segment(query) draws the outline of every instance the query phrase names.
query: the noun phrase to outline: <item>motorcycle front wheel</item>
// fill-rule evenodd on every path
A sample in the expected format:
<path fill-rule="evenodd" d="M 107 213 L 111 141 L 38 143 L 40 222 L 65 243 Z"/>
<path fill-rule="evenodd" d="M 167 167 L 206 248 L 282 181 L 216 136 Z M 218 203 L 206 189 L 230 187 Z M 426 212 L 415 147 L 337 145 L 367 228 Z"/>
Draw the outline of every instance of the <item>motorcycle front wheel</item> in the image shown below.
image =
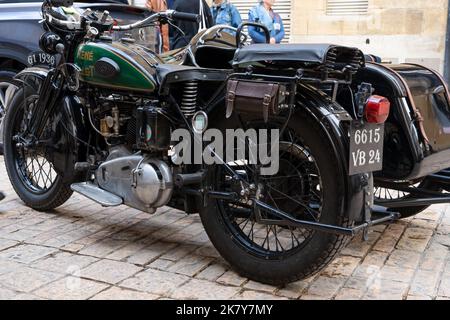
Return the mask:
<path fill-rule="evenodd" d="M 200 211 L 201 220 L 212 243 L 219 252 L 233 267 L 239 274 L 255 281 L 272 285 L 282 285 L 312 276 L 329 264 L 346 244 L 349 239 L 344 236 L 314 231 L 309 229 L 284 224 L 269 213 L 256 209 L 248 197 L 234 201 L 210 199 Z M 227 164 L 245 180 L 246 185 L 258 186 L 260 199 L 270 206 L 291 214 L 293 218 L 340 226 L 348 226 L 353 223 L 337 213 L 344 200 L 342 183 L 344 179 L 339 173 L 337 159 L 333 153 L 329 142 L 320 129 L 304 115 L 291 120 L 291 125 L 280 139 L 280 165 L 277 175 L 264 177 L 258 175 L 257 170 L 243 161 Z M 209 183 L 215 191 L 239 193 L 241 183 L 235 181 L 223 165 L 217 165 L 208 172 Z M 276 222 L 269 224 L 258 223 L 257 214 Z"/>
<path fill-rule="evenodd" d="M 66 202 L 72 194 L 69 183 L 63 181 L 62 176 L 56 171 L 49 154 L 49 149 L 41 145 L 35 145 L 24 147 L 22 142 L 26 136 L 27 129 L 30 125 L 30 117 L 35 108 L 38 97 L 38 87 L 33 89 L 29 87 L 26 91 L 22 88 L 18 90 L 9 107 L 5 118 L 4 135 L 4 156 L 5 164 L 9 178 L 14 189 L 22 201 L 29 207 L 39 211 L 46 211 L 54 209 Z M 53 127 L 52 118 L 50 118 L 42 136 L 37 138 L 43 141 L 52 139 Z"/>

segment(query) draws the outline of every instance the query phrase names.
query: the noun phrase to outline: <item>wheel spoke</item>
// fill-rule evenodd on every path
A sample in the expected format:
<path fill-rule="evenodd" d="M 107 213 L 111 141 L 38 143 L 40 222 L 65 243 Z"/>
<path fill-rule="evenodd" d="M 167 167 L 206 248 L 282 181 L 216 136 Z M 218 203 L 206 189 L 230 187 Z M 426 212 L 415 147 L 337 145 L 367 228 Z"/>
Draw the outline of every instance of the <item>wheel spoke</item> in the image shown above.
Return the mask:
<path fill-rule="evenodd" d="M 300 202 L 288 195 L 278 190 L 274 189 L 270 186 L 267 186 L 267 187 L 289 199 L 296 203 L 300 206 L 304 208 L 311 216 L 317 223 L 318 220 L 314 214 L 316 214 L 317 216 L 321 213 L 310 208 L 306 205 L 305 204 Z"/>

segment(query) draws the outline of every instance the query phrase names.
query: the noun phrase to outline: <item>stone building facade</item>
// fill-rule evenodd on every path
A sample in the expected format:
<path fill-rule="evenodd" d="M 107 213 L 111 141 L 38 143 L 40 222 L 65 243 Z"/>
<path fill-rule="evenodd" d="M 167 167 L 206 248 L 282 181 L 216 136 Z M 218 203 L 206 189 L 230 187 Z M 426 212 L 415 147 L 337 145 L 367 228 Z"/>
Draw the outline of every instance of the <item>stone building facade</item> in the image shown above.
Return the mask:
<path fill-rule="evenodd" d="M 393 62 L 409 62 L 422 63 L 430 67 L 443 71 L 448 9 L 448 0 L 394 0 L 340 1 L 349 4 L 353 2 L 367 2 L 367 9 L 365 13 L 355 14 L 348 12 L 342 14 L 330 12 L 331 3 L 335 4 L 339 1 L 321 0 L 292 0 L 292 29 L 291 42 L 328 42 L 356 46 L 368 53 L 373 53 Z"/>

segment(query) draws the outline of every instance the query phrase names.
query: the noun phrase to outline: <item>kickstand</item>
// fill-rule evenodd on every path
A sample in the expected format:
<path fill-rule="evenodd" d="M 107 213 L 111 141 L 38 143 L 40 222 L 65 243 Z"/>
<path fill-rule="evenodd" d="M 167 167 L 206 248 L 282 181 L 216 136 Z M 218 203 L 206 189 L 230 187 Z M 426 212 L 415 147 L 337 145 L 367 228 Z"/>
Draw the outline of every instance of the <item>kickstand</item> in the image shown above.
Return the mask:
<path fill-rule="evenodd" d="M 366 242 L 369 240 L 369 227 L 368 227 L 364 229 L 362 235 L 362 239 L 365 243 Z"/>

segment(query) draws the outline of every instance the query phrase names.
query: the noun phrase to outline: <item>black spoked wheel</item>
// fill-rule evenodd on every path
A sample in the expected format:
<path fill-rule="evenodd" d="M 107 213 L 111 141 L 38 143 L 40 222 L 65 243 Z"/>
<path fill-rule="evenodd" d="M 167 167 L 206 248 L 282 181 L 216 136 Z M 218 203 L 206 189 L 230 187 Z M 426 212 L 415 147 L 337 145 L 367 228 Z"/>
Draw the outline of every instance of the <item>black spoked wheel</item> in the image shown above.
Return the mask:
<path fill-rule="evenodd" d="M 261 200 L 274 208 L 291 213 L 296 219 L 315 221 L 319 221 L 322 202 L 322 192 L 320 174 L 315 160 L 305 148 L 298 145 L 298 141 L 283 141 L 280 145 L 280 167 L 277 175 L 266 177 L 257 177 L 255 173 L 257 168 L 246 165 L 240 165 L 235 162 L 229 164 L 233 169 L 245 176 L 246 183 Z M 311 239 L 313 232 L 307 229 L 290 226 L 284 226 L 281 220 L 273 217 L 267 212 L 260 210 L 254 210 L 251 200 L 244 199 L 237 203 L 219 201 L 219 209 L 229 231 L 237 236 L 243 246 L 264 258 L 273 259 L 279 259 L 284 256 L 292 254 L 299 250 Z M 219 171 L 220 182 L 219 189 L 229 192 L 236 191 L 241 185 L 235 186 L 229 183 L 233 178 L 223 170 L 223 166 Z M 270 219 L 274 221 L 271 225 L 257 223 L 256 214 L 263 219 Z"/>
<path fill-rule="evenodd" d="M 380 205 L 383 205 L 383 201 L 389 200 L 398 200 L 398 201 L 411 199 L 412 195 L 407 192 L 395 189 L 395 187 L 390 188 L 386 187 L 379 186 L 375 186 L 374 193 L 375 202 Z M 418 214 L 424 211 L 430 207 L 429 205 L 427 206 L 401 207 L 397 208 L 393 208 L 392 210 L 400 213 L 402 218 L 407 218 Z M 442 188 L 437 184 L 432 182 L 425 178 L 424 180 L 420 182 L 413 185 L 406 184 L 399 184 L 403 186 L 418 188 L 423 189 L 430 191 L 441 192 Z"/>
<path fill-rule="evenodd" d="M 38 96 L 30 96 L 24 105 L 23 114 L 18 116 L 15 120 L 13 141 L 16 141 L 16 146 L 13 150 L 12 155 L 15 161 L 16 169 L 18 171 L 23 183 L 29 191 L 38 194 L 43 194 L 49 190 L 55 183 L 57 176 L 52 163 L 47 160 L 46 150 L 44 148 L 37 146 L 30 148 L 23 147 L 25 134 L 29 125 L 29 117 L 33 111 L 37 102 Z M 40 138 L 46 139 L 50 139 L 51 135 L 51 131 L 47 125 L 47 129 Z M 49 119 L 50 124 L 53 119 Z"/>
<path fill-rule="evenodd" d="M 28 129 L 30 125 L 30 118 L 35 109 L 38 98 L 38 94 L 31 94 L 30 90 L 19 89 L 8 110 L 5 120 L 4 144 L 5 162 L 8 174 L 11 182 L 15 190 L 21 199 L 31 208 L 44 211 L 53 209 L 61 205 L 71 196 L 72 192 L 69 185 L 63 182 L 62 176 L 56 171 L 51 159 L 51 151 L 52 137 L 54 134 L 54 125 L 53 118 L 50 117 L 41 136 L 36 138 L 38 142 L 31 141 L 28 133 Z"/>
<path fill-rule="evenodd" d="M 288 129 L 280 140 L 279 167 L 277 174 L 270 176 L 262 176 L 258 166 L 251 165 L 245 160 L 236 161 L 228 164 L 239 177 L 233 176 L 224 165 L 217 165 L 209 177 L 215 191 L 239 194 L 239 201 L 210 199 L 200 213 L 205 229 L 214 245 L 225 259 L 242 275 L 257 281 L 274 285 L 285 284 L 312 275 L 326 266 L 346 243 L 347 237 L 319 232 L 291 224 L 275 215 L 271 211 L 262 209 L 254 204 L 255 198 L 269 206 L 289 214 L 292 218 L 341 226 L 347 226 L 351 223 L 340 215 L 338 208 L 343 199 L 341 183 L 344 179 L 338 179 L 337 160 L 328 147 L 328 142 L 316 127 L 300 116 L 295 122 L 298 126 Z"/>

